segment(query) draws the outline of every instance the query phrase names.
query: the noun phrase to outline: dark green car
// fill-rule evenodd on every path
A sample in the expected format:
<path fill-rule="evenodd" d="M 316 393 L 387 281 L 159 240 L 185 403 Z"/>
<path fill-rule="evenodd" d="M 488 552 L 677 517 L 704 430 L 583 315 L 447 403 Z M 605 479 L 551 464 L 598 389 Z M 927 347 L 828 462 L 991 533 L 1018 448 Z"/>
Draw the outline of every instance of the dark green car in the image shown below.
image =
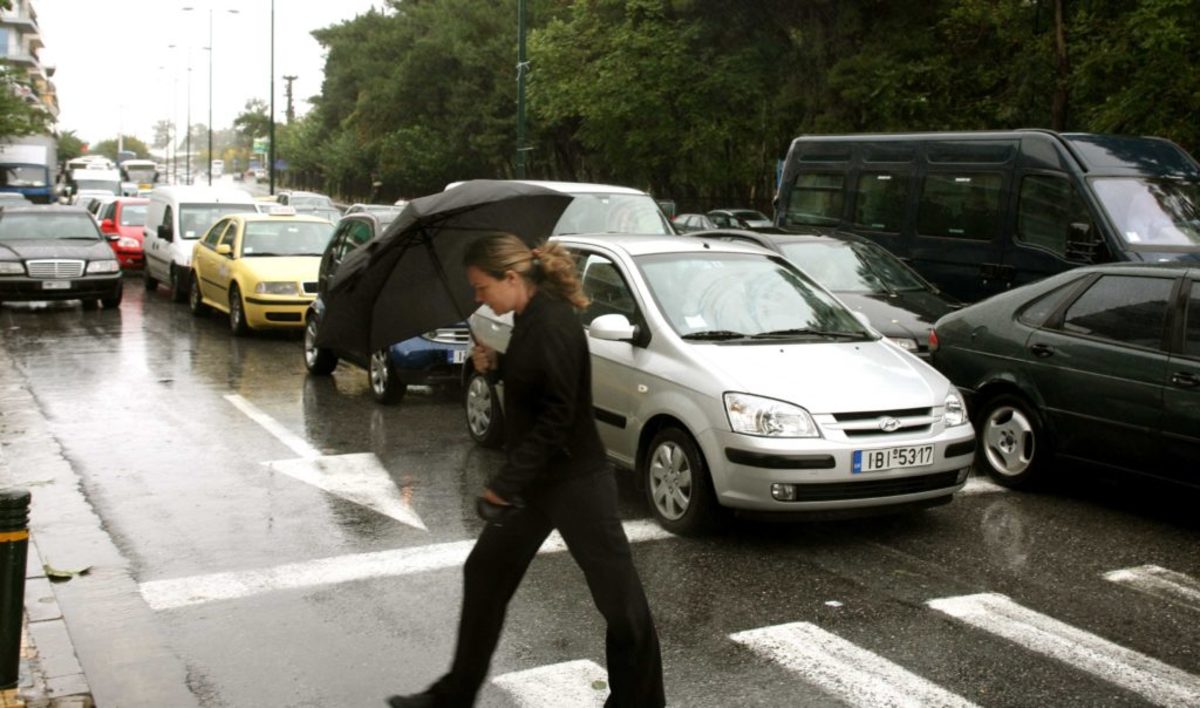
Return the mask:
<path fill-rule="evenodd" d="M 1175 263 L 1158 265 L 1114 264 L 1076 269 L 991 298 L 938 319 L 931 337 L 932 363 L 965 393 L 979 439 L 978 463 L 998 482 L 1011 487 L 1028 487 L 1044 477 L 1056 456 L 1200 487 L 1200 266 Z"/>

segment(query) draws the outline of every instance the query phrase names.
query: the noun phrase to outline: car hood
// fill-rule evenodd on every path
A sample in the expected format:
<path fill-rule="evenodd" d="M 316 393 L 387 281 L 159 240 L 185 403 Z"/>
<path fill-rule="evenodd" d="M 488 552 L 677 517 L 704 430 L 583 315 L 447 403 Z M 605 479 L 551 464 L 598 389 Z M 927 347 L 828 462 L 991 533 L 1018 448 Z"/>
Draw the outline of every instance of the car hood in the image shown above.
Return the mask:
<path fill-rule="evenodd" d="M 898 292 L 894 297 L 886 294 L 844 293 L 835 293 L 847 306 L 866 315 L 875 329 L 889 337 L 909 337 L 923 342 L 936 319 L 958 308 L 945 299 L 927 291 Z"/>
<path fill-rule="evenodd" d="M 316 281 L 321 260 L 320 256 L 265 256 L 244 258 L 240 259 L 241 268 L 259 280 L 266 281 Z"/>
<path fill-rule="evenodd" d="M 21 259 L 51 259 L 55 258 L 97 260 L 110 259 L 114 257 L 111 249 L 105 240 L 78 240 L 14 239 L 0 241 L 0 258 L 10 259 L 14 256 Z"/>
<path fill-rule="evenodd" d="M 837 343 L 713 344 L 686 343 L 697 360 L 697 368 L 721 383 L 724 389 L 783 400 L 803 407 L 813 414 L 892 410 L 941 406 L 950 388 L 949 382 L 935 370 L 891 344 L 879 341 Z"/>

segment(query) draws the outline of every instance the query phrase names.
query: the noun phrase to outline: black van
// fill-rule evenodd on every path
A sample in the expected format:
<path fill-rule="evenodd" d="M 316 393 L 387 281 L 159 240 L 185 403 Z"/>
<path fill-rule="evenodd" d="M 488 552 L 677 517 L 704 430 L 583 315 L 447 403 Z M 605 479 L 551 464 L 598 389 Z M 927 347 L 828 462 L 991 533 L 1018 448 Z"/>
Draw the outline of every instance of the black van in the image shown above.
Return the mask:
<path fill-rule="evenodd" d="M 1032 130 L 985 132 L 802 136 L 791 142 L 775 202 L 775 224 L 790 231 L 813 226 L 832 226 L 869 237 L 911 263 L 921 274 L 958 298 L 970 301 L 1080 265 L 1113 261 L 1200 260 L 1200 166 L 1187 152 L 1166 139 Z"/>

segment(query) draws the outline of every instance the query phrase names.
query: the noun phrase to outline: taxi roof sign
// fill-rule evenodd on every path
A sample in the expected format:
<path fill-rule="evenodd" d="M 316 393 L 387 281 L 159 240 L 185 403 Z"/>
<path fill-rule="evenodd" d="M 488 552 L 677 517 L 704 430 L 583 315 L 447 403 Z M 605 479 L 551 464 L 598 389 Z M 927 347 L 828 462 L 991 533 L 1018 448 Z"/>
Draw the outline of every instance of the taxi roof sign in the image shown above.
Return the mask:
<path fill-rule="evenodd" d="M 278 205 L 276 206 L 272 206 L 268 212 L 269 216 L 296 216 L 296 211 L 294 207 L 287 205 Z"/>

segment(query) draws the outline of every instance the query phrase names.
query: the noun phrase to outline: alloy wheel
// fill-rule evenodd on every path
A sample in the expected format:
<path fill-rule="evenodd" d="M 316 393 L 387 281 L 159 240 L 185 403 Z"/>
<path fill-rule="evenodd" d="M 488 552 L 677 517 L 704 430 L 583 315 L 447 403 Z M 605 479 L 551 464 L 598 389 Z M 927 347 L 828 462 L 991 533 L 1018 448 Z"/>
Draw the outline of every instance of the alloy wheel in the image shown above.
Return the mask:
<path fill-rule="evenodd" d="M 984 423 L 982 436 L 984 452 L 990 465 L 997 473 L 1005 475 L 1018 475 L 1026 471 L 1033 462 L 1036 450 L 1035 427 L 1022 411 L 1012 406 L 1005 405 L 996 408 L 989 414 Z"/>
<path fill-rule="evenodd" d="M 693 487 L 693 469 L 687 455 L 680 445 L 672 441 L 665 441 L 652 452 L 649 473 L 650 495 L 657 510 L 665 519 L 678 520 L 686 513 L 691 503 Z"/>

